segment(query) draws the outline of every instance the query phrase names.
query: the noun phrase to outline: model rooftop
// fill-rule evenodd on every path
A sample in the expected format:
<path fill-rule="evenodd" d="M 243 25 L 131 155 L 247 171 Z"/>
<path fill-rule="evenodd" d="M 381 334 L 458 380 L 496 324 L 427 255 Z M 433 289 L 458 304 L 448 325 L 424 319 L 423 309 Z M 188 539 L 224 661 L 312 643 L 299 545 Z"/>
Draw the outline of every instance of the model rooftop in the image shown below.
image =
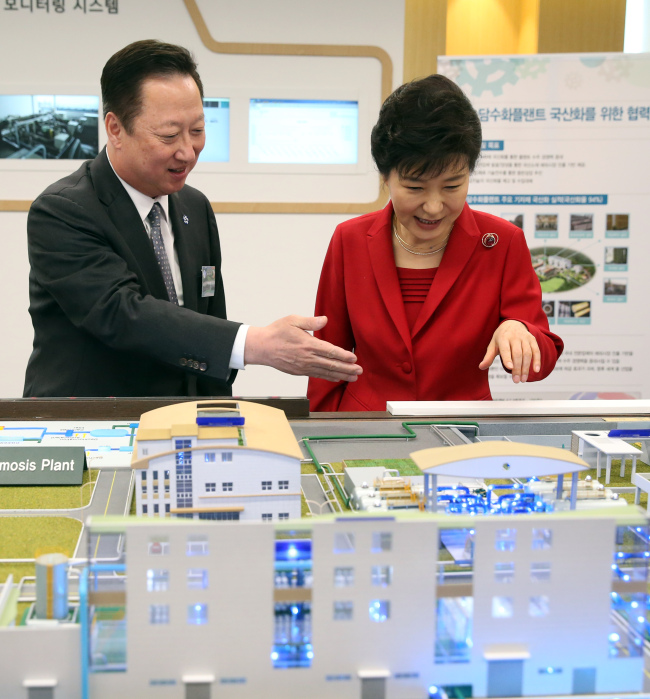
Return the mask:
<path fill-rule="evenodd" d="M 512 478 L 553 475 L 586 470 L 590 467 L 585 461 L 568 450 L 508 441 L 494 441 L 447 447 L 443 449 L 433 448 L 412 452 L 410 456 L 419 468 L 425 473 L 449 476 L 491 478 Z"/>
<path fill-rule="evenodd" d="M 207 417 L 244 417 L 245 444 L 248 449 L 273 452 L 299 459 L 303 456 L 283 411 L 275 408 L 250 402 L 226 399 L 221 401 L 213 400 L 180 403 L 150 411 L 142 415 L 137 435 L 137 442 L 154 441 L 185 437 L 195 437 L 201 442 L 209 443 L 226 439 L 236 439 L 239 434 L 237 426 L 204 426 L 200 423 Z"/>

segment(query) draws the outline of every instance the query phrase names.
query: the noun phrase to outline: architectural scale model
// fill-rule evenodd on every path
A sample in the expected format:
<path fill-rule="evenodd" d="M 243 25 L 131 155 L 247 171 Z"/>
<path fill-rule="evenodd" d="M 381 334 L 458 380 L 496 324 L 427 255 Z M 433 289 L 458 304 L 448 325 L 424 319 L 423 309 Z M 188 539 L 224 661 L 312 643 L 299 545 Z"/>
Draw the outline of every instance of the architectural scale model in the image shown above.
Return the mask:
<path fill-rule="evenodd" d="M 162 516 L 174 515 L 186 518 L 221 520 L 254 519 L 268 521 L 300 517 L 300 462 L 302 454 L 285 415 L 281 410 L 245 401 L 206 401 L 197 403 L 185 402 L 151 411 L 141 417 L 132 464 L 136 474 L 135 492 L 137 515 Z"/>
<path fill-rule="evenodd" d="M 419 699 L 436 696 L 442 687 L 449 697 L 526 696 L 639 692 L 642 688 L 649 528 L 641 510 L 630 507 L 611 510 L 494 517 L 421 514 L 330 516 L 285 525 L 256 522 L 208 522 L 152 518 L 92 518 L 88 525 L 94 535 L 124 537 L 127 551 L 122 562 L 82 568 L 78 623 L 54 622 L 0 629 L 3 698 L 38 696 L 103 699 L 125 696 L 147 699 L 157 697 L 327 697 Z M 51 688 L 50 694 L 29 694 L 26 688 Z"/>
<path fill-rule="evenodd" d="M 134 451 L 133 472 L 139 517 L 89 517 L 86 527 L 87 558 L 46 560 L 54 572 L 35 586 L 48 597 L 31 607 L 16 626 L 18 598 L 23 587 L 10 577 L 0 591 L 0 697 L 10 699 L 113 699 L 118 696 L 152 699 L 252 698 L 421 699 L 588 695 L 612 698 L 643 691 L 650 539 L 647 515 L 587 475 L 589 464 L 568 449 L 572 428 L 545 426 L 550 436 L 522 433 L 522 443 L 496 436 L 500 425 L 403 423 L 404 433 L 371 434 L 365 443 L 359 421 L 344 435 L 326 435 L 325 425 L 316 421 L 290 427 L 282 413 L 238 400 L 188 403 L 144 414 Z M 299 504 L 301 451 L 295 433 L 316 467 L 333 476 L 325 461 L 361 440 L 365 451 L 412 456 L 412 477 L 379 467 L 381 484 L 364 468 L 347 467 L 341 497 L 365 512 L 346 511 L 300 519 L 289 508 Z M 354 488 L 375 492 L 370 507 L 359 507 Z M 355 473 L 366 473 L 366 480 L 348 488 Z M 583 421 L 584 432 L 598 423 Z"/>
<path fill-rule="evenodd" d="M 80 420 L 74 423 L 39 421 L 14 423 L 9 421 L 0 423 L 0 446 L 10 446 L 14 447 L 39 445 L 60 446 L 84 446 L 86 453 L 86 460 L 89 468 L 130 468 L 133 446 L 138 423 L 130 421 L 116 422 Z"/>
<path fill-rule="evenodd" d="M 414 452 L 411 456 L 414 462 L 404 475 L 400 469 L 350 466 L 344 463 L 344 487 L 351 509 L 378 512 L 400 509 L 442 510 L 449 514 L 499 514 L 528 513 L 601 506 L 626 506 L 619 495 L 588 475 L 581 481 L 578 474 L 592 467 L 580 457 L 592 447 L 597 456 L 597 474 L 600 475 L 600 454 L 607 454 L 606 483 L 609 483 L 612 456 L 622 459 L 620 476 L 624 476 L 626 455 L 632 455 L 633 463 L 631 477 L 635 476 L 636 458 L 643 452 L 617 437 L 609 437 L 607 432 L 572 432 L 572 452 L 552 447 L 507 441 L 472 442 L 455 426 L 446 426 L 446 431 L 452 433 L 459 442 L 454 443 L 437 427 L 438 432 L 448 443 L 446 449 L 432 448 Z M 486 480 L 505 478 L 506 482 L 486 484 Z M 640 431 L 631 431 L 636 438 Z M 571 474 L 571 481 L 564 479 Z"/>

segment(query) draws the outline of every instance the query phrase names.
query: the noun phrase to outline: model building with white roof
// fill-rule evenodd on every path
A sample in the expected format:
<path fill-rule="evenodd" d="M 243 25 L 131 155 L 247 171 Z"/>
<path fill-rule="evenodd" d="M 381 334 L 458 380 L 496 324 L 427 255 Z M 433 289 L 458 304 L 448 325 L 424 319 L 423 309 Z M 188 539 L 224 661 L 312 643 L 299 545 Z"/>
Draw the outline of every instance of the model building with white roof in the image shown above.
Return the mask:
<path fill-rule="evenodd" d="M 137 514 L 155 517 L 173 516 L 200 520 L 256 520 L 271 521 L 300 517 L 300 449 L 283 411 L 259 404 L 234 400 L 212 401 L 182 403 L 153 410 L 142 415 L 131 467 L 136 471 L 135 487 Z"/>

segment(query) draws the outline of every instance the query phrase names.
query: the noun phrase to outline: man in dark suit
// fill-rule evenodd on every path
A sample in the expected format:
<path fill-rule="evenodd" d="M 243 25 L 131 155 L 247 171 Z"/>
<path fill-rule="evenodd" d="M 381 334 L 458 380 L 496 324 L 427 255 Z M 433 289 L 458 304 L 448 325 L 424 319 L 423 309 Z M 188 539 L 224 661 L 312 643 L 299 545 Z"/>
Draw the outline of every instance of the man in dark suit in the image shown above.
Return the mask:
<path fill-rule="evenodd" d="M 229 395 L 236 370 L 247 364 L 264 364 L 292 374 L 354 380 L 360 371 L 353 354 L 311 337 L 308 331 L 320 329 L 327 319 L 289 316 L 261 329 L 226 320 L 219 237 L 213 213 L 205 195 L 184 184 L 205 143 L 202 85 L 192 56 L 184 48 L 155 41 L 139 41 L 116 53 L 105 65 L 101 81 L 108 145 L 97 158 L 48 188 L 33 204 L 28 219 L 28 242 L 30 265 L 30 312 L 35 330 L 34 347 L 26 372 L 24 396 L 74 396 Z"/>

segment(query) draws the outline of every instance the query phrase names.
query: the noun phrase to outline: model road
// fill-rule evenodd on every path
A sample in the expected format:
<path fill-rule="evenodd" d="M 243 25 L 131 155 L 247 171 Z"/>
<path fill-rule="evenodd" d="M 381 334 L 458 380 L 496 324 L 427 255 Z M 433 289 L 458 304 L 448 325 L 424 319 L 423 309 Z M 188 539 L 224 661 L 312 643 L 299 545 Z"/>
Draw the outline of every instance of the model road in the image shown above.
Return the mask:
<path fill-rule="evenodd" d="M 315 515 L 334 512 L 334 509 L 328 501 L 319 478 L 316 474 L 306 474 L 301 476 L 301 485 L 303 492 L 311 513 Z"/>

